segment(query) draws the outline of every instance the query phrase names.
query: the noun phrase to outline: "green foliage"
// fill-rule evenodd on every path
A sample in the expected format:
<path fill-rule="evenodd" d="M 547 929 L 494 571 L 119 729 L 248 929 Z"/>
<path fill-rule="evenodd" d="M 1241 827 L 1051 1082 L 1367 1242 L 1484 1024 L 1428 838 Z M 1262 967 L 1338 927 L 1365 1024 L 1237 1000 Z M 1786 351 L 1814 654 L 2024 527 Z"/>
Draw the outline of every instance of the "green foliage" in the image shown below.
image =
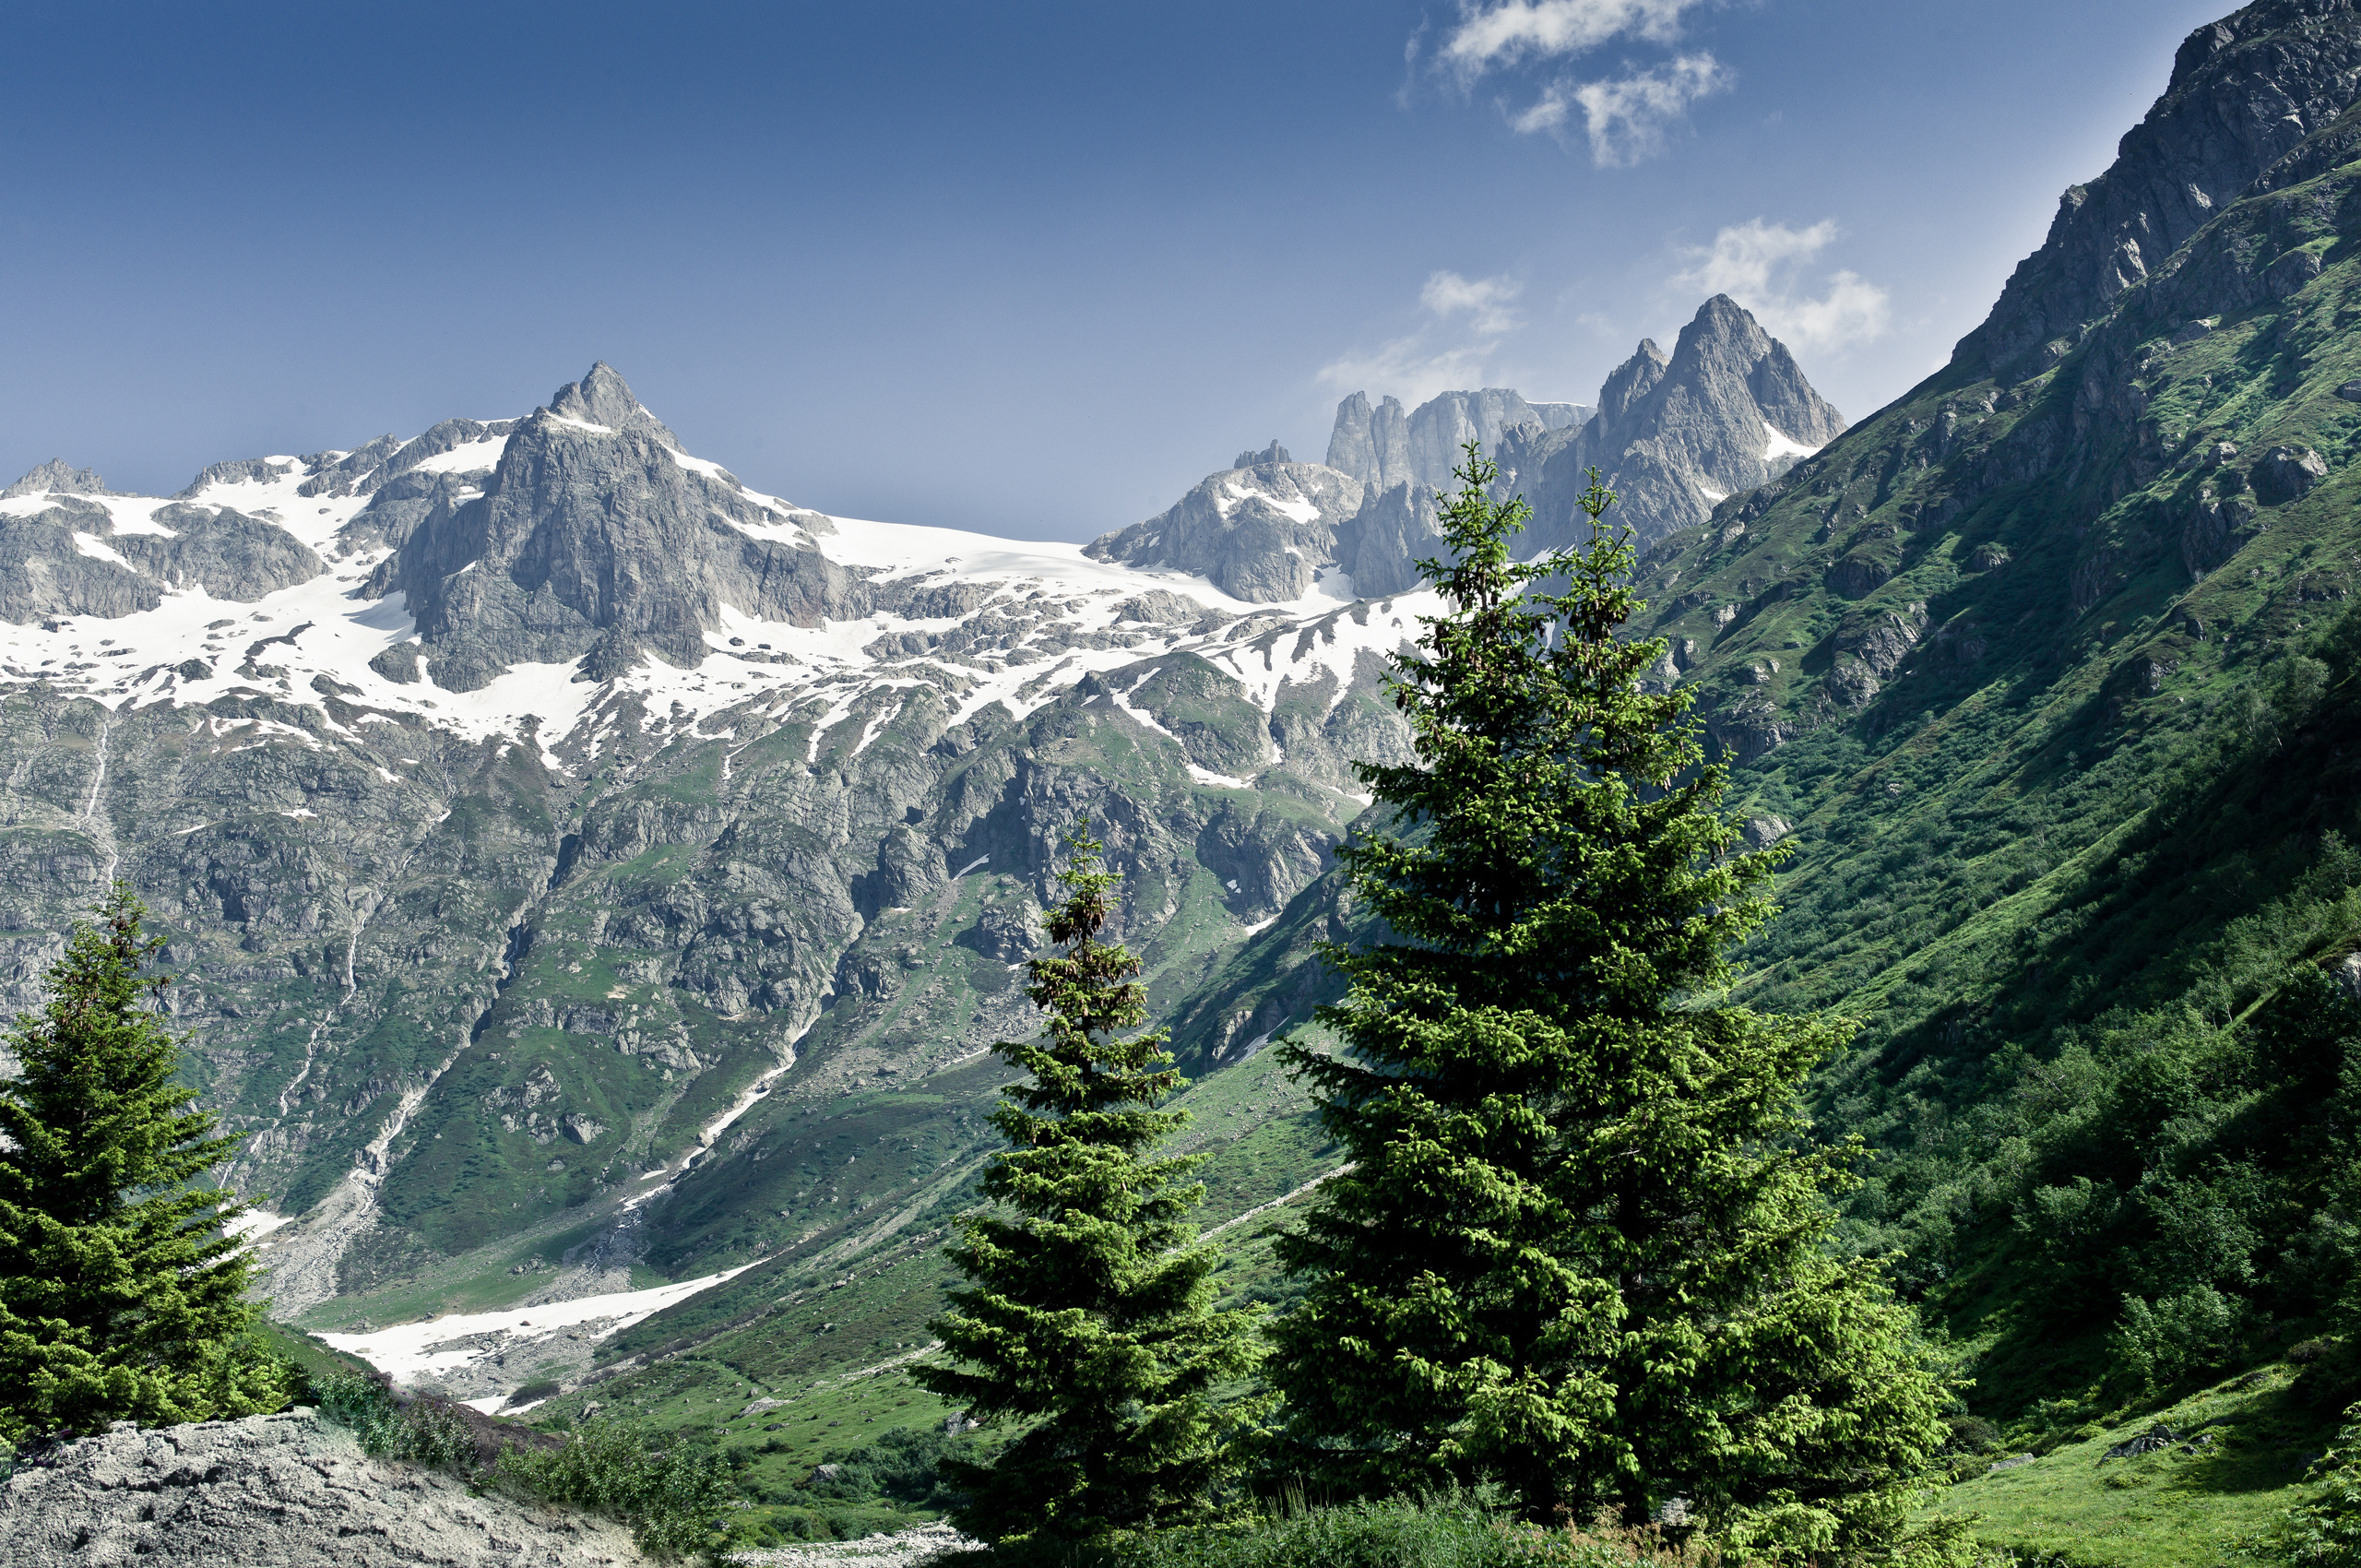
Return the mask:
<path fill-rule="evenodd" d="M 239 1416 L 282 1408 L 294 1376 L 285 1360 L 247 1337 L 261 1310 L 243 1299 L 252 1280 L 250 1261 L 220 1229 L 246 1209 L 232 1193 L 190 1185 L 227 1156 L 238 1139 L 214 1136 L 215 1117 L 192 1110 L 196 1095 L 176 1080 L 181 1051 L 160 1019 L 157 998 L 169 977 L 143 974 L 164 942 L 142 933 L 143 907 L 126 884 L 118 882 L 48 973 L 49 998 L 40 1015 L 20 1016 L 6 1037 L 20 1072 L 0 1085 L 0 1441 L 48 1431 L 90 1432 L 117 1419 L 158 1424 Z"/>
<path fill-rule="evenodd" d="M 676 1443 L 666 1452 L 654 1451 L 644 1437 L 623 1426 L 595 1420 L 578 1428 L 557 1448 L 534 1449 L 516 1444 L 502 1450 L 492 1477 L 504 1487 L 538 1500 L 594 1511 L 630 1524 L 641 1550 L 667 1556 L 710 1550 L 718 1539 L 733 1494 L 729 1464 L 719 1454 L 693 1452 Z"/>
<path fill-rule="evenodd" d="M 717 1452 L 691 1452 L 676 1443 L 670 1452 L 654 1451 L 644 1436 L 620 1424 L 587 1422 L 553 1447 L 505 1444 L 489 1469 L 479 1467 L 483 1444 L 451 1400 L 429 1396 L 400 1402 L 378 1379 L 332 1375 L 318 1380 L 316 1391 L 321 1414 L 350 1429 L 364 1451 L 380 1457 L 446 1470 L 531 1500 L 596 1512 L 630 1525 L 641 1550 L 668 1556 L 709 1550 L 717 1545 L 733 1493 L 728 1462 Z"/>
<path fill-rule="evenodd" d="M 1359 839 L 1339 851 L 1355 890 L 1399 940 L 1329 950 L 1352 990 L 1321 1016 L 1348 1046 L 1337 1058 L 1294 1047 L 1291 1064 L 1320 1090 L 1324 1125 L 1351 1161 L 1280 1255 L 1311 1279 L 1304 1300 L 1277 1324 L 1272 1379 L 1286 1395 L 1287 1463 L 1348 1495 L 1496 1481 L 1536 1521 L 1615 1510 L 1635 1524 L 1677 1495 L 1737 1554 L 1797 1561 L 1875 1547 L 1899 1530 L 1915 1478 L 1943 1440 L 1947 1393 L 1870 1265 L 1823 1251 L 1846 1150 L 1813 1147 L 1795 1099 L 1801 1078 L 1846 1032 L 1841 1025 L 1718 1004 L 1726 948 L 1767 917 L 1761 890 L 1778 856 L 1732 854 L 1722 768 L 1702 766 L 1687 695 L 1652 695 L 1638 684 L 1663 645 L 1617 639 L 1632 611 L 1631 546 L 1598 525 L 1613 497 L 1592 480 L 1588 548 L 1519 564 L 1510 552 L 1525 509 L 1489 499 L 1493 472 L 1473 446 L 1441 519 L 1453 562 L 1422 564 L 1450 606 L 1393 683 L 1416 739 L 1416 763 L 1358 768 L 1406 837 Z"/>
<path fill-rule="evenodd" d="M 827 1452 L 805 1488 L 813 1497 L 825 1501 L 857 1503 L 884 1499 L 912 1506 L 944 1508 L 957 1505 L 957 1493 L 945 1485 L 940 1466 L 961 1447 L 960 1442 L 938 1427 L 899 1429 L 884 1433 L 875 1443 Z"/>
<path fill-rule="evenodd" d="M 2323 1568 L 2361 1568 L 2361 1404 L 2345 1411 L 2346 1424 L 2338 1433 L 2333 1446 L 2311 1467 L 2306 1494 L 2292 1507 L 2283 1526 L 2265 1544 L 2271 1554 L 2286 1562 Z"/>
<path fill-rule="evenodd" d="M 1421 1503 L 1396 1498 L 1299 1512 L 1291 1516 L 1256 1519 L 1229 1528 L 1178 1531 L 1125 1541 L 1114 1554 L 1115 1568 L 1546 1568 L 1682 1562 L 1677 1551 L 1627 1550 L 1625 1540 L 1551 1535 L 1514 1526 L 1473 1503 L 1456 1498 Z"/>
<path fill-rule="evenodd" d="M 321 1414 L 352 1430 L 363 1451 L 377 1456 L 466 1475 L 476 1469 L 480 1448 L 473 1430 L 447 1398 L 428 1396 L 399 1403 L 380 1380 L 331 1374 L 317 1381 L 314 1390 Z"/>
<path fill-rule="evenodd" d="M 1203 1186 L 1185 1182 L 1204 1156 L 1151 1158 L 1148 1151 L 1186 1122 L 1185 1113 L 1147 1109 L 1180 1086 L 1160 1030 L 1148 1031 L 1139 961 L 1122 945 L 1099 943 L 1114 882 L 1086 826 L 1076 826 L 1060 881 L 1066 896 L 1043 922 L 1063 954 L 1030 961 L 1028 995 L 1049 1018 L 1038 1040 L 997 1046 L 999 1057 L 1027 1075 L 1007 1088 L 992 1123 L 1012 1146 L 989 1161 L 980 1188 L 998 1208 L 961 1218 L 959 1241 L 947 1250 L 971 1283 L 949 1293 L 957 1311 L 933 1324 L 953 1361 L 920 1366 L 914 1380 L 943 1397 L 962 1402 L 986 1425 L 1032 1422 L 988 1464 L 945 1463 L 963 1497 L 954 1514 L 964 1530 L 988 1540 L 1091 1541 L 1110 1532 L 1178 1523 L 1202 1513 L 1234 1460 L 1228 1441 L 1245 1412 L 1216 1408 L 1212 1389 L 1252 1367 L 1252 1314 L 1215 1311 L 1215 1252 L 1192 1244 Z"/>

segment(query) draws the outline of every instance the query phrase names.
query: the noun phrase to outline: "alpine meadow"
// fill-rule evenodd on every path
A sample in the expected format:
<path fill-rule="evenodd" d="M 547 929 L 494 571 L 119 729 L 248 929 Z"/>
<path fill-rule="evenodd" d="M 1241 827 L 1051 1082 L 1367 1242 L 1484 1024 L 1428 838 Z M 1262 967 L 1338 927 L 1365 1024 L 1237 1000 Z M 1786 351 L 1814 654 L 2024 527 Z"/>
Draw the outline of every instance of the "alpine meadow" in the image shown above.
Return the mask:
<path fill-rule="evenodd" d="M 0 493 L 0 1560 L 29 1564 L 792 1564 L 796 1568 L 2361 1568 L 2361 0 L 2259 0 L 2213 20 L 2164 3 L 1889 8 L 1873 26 L 1815 0 L 1458 0 L 1430 11 L 916 7 L 895 25 L 843 8 L 456 12 L 409 0 L 373 36 L 323 12 L 304 37 L 230 6 L 202 33 L 142 0 L 116 40 L 64 11 L 0 20 L 24 58 L 89 61 L 85 113 L 20 84 L 28 180 L 89 169 L 86 203 L 28 195 L 18 253 L 24 462 L 62 448 Z M 2035 231 L 2013 217 L 2130 80 L 2146 109 Z M 111 369 L 96 434 L 53 338 Z M 100 241 L 148 203 L 176 203 L 172 243 Z"/>

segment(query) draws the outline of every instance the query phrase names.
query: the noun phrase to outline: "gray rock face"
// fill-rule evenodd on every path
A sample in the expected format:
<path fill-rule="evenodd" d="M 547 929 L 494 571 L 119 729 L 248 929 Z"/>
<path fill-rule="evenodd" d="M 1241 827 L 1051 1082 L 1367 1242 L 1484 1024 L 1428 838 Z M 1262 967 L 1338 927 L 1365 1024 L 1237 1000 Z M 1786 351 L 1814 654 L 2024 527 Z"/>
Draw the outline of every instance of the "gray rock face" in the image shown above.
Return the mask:
<path fill-rule="evenodd" d="M 1373 485 L 1365 490 L 1362 507 L 1338 534 L 1338 564 L 1350 576 L 1356 595 L 1371 598 L 1408 592 L 1422 582 L 1416 562 L 1439 555 L 1441 540 L 1435 529 L 1433 491 L 1407 481 L 1382 490 Z"/>
<path fill-rule="evenodd" d="M 2122 138 L 2116 161 L 2097 180 L 2068 189 L 2044 244 L 2015 269 L 1987 319 L 1958 345 L 1953 368 L 2012 383 L 2048 369 L 2118 300 L 2290 151 L 2345 113 L 2361 64 L 2361 42 L 2349 28 L 2320 25 L 2323 18 L 2350 11 L 2343 0 L 2266 0 L 2195 30 L 2178 50 L 2167 89 L 2141 124 Z"/>
<path fill-rule="evenodd" d="M 478 495 L 440 486 L 426 511 L 369 582 L 372 594 L 405 593 L 436 683 L 455 692 L 478 690 L 515 662 L 561 662 L 591 656 L 594 679 L 622 671 L 647 649 L 680 665 L 697 662 L 726 603 L 755 617 L 805 626 L 866 613 L 867 595 L 860 581 L 810 543 L 753 537 L 735 524 L 781 531 L 793 518 L 756 504 L 726 478 L 684 462 L 668 430 L 635 403 L 620 376 L 602 363 L 508 434 L 501 459 Z"/>
<path fill-rule="evenodd" d="M 1464 459 L 1463 443 L 1477 440 L 1488 457 L 1493 455 L 1510 432 L 1525 426 L 1540 433 L 1573 428 L 1590 418 L 1591 409 L 1567 402 L 1530 404 L 1512 388 L 1440 393 L 1406 417 L 1397 399 L 1388 397 L 1373 410 L 1365 393 L 1356 393 L 1340 402 L 1329 448 L 1328 465 L 1382 491 L 1407 481 L 1427 492 L 1454 488 L 1453 470 Z"/>
<path fill-rule="evenodd" d="M 269 481 L 304 466 L 304 459 L 260 457 L 228 461 L 208 465 L 173 499 L 190 500 L 210 485 Z"/>
<path fill-rule="evenodd" d="M 1548 428 L 1542 416 L 1513 389 L 1487 388 L 1474 392 L 1445 392 L 1421 405 L 1409 417 L 1408 441 L 1414 481 L 1429 490 L 1453 491 L 1458 487 L 1453 471 L 1465 461 L 1463 445 L 1471 440 L 1479 443 L 1485 456 L 1495 453 L 1508 431 L 1520 427 Z"/>
<path fill-rule="evenodd" d="M 4 489 L 0 489 L 0 500 L 46 493 L 109 494 L 102 479 L 93 469 L 74 469 L 61 458 L 53 458 L 31 470 Z"/>
<path fill-rule="evenodd" d="M 1287 450 L 1275 437 L 1262 452 L 1250 450 L 1240 453 L 1234 461 L 1233 468 L 1244 469 L 1275 464 L 1287 464 L 1294 460 Z"/>
<path fill-rule="evenodd" d="M 1416 481 L 1408 444 L 1408 418 L 1397 398 L 1388 396 L 1373 410 L 1365 392 L 1356 392 L 1340 402 L 1327 453 L 1325 465 L 1381 489 Z"/>
<path fill-rule="evenodd" d="M 1252 603 L 1297 600 L 1311 590 L 1319 568 L 1335 560 L 1337 531 L 1359 511 L 1366 490 L 1359 481 L 1323 465 L 1277 463 L 1224 470 L 1208 477 L 1167 512 L 1132 528 L 1104 536 L 1086 548 L 1093 558 L 1204 576 L 1225 593 Z"/>
<path fill-rule="evenodd" d="M 2287 447 L 2272 446 L 2253 467 L 2249 478 L 2258 497 L 2266 505 L 2284 505 L 2305 494 L 2329 472 L 2327 461 L 2319 452 L 2308 446 Z"/>
<path fill-rule="evenodd" d="M 520 421 L 481 422 L 456 419 L 444 421 L 405 444 L 389 434 L 331 462 L 315 463 L 315 472 L 299 490 L 304 496 L 369 494 L 424 462 L 467 445 L 504 438 Z M 490 458 L 469 471 L 487 471 L 495 465 Z"/>
<path fill-rule="evenodd" d="M 1520 486 L 1535 510 L 1528 539 L 1538 549 L 1575 544 L 1585 535 L 1574 500 L 1587 486 L 1587 470 L 1596 465 L 1620 500 L 1612 517 L 1636 532 L 1643 545 L 1703 521 L 1723 500 L 1765 482 L 1845 431 L 1845 422 L 1810 386 L 1786 348 L 1766 334 L 1750 313 L 1724 295 L 1703 304 L 1667 358 L 1647 341 L 1604 383 L 1597 414 L 1576 431 L 1513 431 L 1501 446 L 1502 486 Z"/>
<path fill-rule="evenodd" d="M 465 1482 L 442 1473 L 373 1460 L 343 1431 L 304 1410 L 272 1416 L 144 1431 L 122 1431 L 73 1443 L 50 1465 L 18 1468 L 0 1490 L 0 1557 L 19 1568 L 80 1568 L 98 1563 L 142 1563 L 162 1568 L 233 1563 L 248 1568 L 489 1568 L 494 1564 L 605 1568 L 645 1563 L 625 1527 L 609 1521 L 489 1495 L 471 1496 Z"/>
<path fill-rule="evenodd" d="M 1442 394 L 1405 418 L 1392 398 L 1375 410 L 1359 392 L 1339 404 L 1329 465 L 1363 481 L 1374 498 L 1406 481 L 1430 509 L 1432 492 L 1453 489 L 1464 442 L 1475 439 L 1497 468 L 1499 494 L 1524 493 L 1536 511 L 1525 548 L 1543 549 L 1575 543 L 1584 536 L 1573 505 L 1595 464 L 1621 498 L 1617 519 L 1636 531 L 1643 545 L 1704 520 L 1724 498 L 1762 484 L 1843 432 L 1846 422 L 1813 390 L 1790 352 L 1727 296 L 1716 296 L 1703 306 L 1668 357 L 1650 340 L 1606 378 L 1596 407 L 1569 403 L 1532 404 L 1509 388 Z M 1402 518 L 1397 505 L 1370 529 L 1394 568 L 1371 564 L 1352 574 L 1361 591 L 1400 591 Z M 1340 542 L 1340 551 L 1359 560 L 1362 551 Z"/>
<path fill-rule="evenodd" d="M 232 511 L 189 505 L 156 507 L 151 521 L 172 532 L 117 533 L 108 510 L 97 503 L 64 497 L 54 506 L 28 517 L 0 517 L 0 619 L 21 624 L 56 615 L 89 615 L 116 618 L 157 607 L 168 588 L 201 586 L 214 598 L 247 603 L 315 576 L 326 568 L 315 553 L 274 524 Z"/>

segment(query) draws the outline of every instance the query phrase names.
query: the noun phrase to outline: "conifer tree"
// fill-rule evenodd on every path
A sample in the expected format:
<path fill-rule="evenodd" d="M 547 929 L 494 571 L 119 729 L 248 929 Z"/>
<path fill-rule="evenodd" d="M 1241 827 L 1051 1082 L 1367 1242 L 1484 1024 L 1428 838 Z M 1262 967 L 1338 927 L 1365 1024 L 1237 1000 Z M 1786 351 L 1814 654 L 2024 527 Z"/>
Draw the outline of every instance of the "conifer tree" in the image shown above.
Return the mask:
<path fill-rule="evenodd" d="M 1600 526 L 1613 497 L 1591 474 L 1588 545 L 1520 564 L 1511 553 L 1527 507 L 1491 499 L 1494 470 L 1471 443 L 1457 497 L 1438 497 L 1450 561 L 1420 563 L 1446 605 L 1390 683 L 1415 735 L 1414 761 L 1357 768 L 1394 824 L 1339 850 L 1351 883 L 1389 939 L 1326 951 L 1350 990 L 1319 1016 L 1343 1040 L 1340 1055 L 1288 1047 L 1351 1167 L 1328 1182 L 1306 1229 L 1280 1244 L 1308 1293 L 1275 1327 L 1272 1369 L 1292 1458 L 1339 1490 L 1380 1492 L 1491 1480 L 1537 1521 L 1613 1508 L 1636 1524 L 1676 1499 L 1739 1557 L 1841 1556 L 1896 1528 L 1949 1397 L 1872 1265 L 1823 1249 L 1850 1149 L 1814 1146 L 1797 1101 L 1799 1081 L 1849 1026 L 1727 1006 L 1726 950 L 1769 916 L 1763 885 L 1781 854 L 1734 854 L 1723 768 L 1703 766 L 1688 692 L 1651 693 L 1639 683 L 1665 645 L 1617 637 L 1636 609 L 1629 537 Z"/>
<path fill-rule="evenodd" d="M 1259 1352 L 1251 1313 L 1215 1311 L 1214 1250 L 1192 1245 L 1203 1186 L 1186 1180 L 1204 1156 L 1155 1157 L 1152 1150 L 1189 1117 L 1151 1108 L 1181 1086 L 1161 1030 L 1149 1031 L 1140 961 L 1122 945 L 1100 942 L 1115 883 L 1084 822 L 1068 837 L 1062 900 L 1043 921 L 1062 954 L 1030 961 L 1028 995 L 1048 1017 L 1038 1039 L 996 1046 L 998 1056 L 1027 1075 L 1006 1088 L 991 1121 L 1012 1146 L 990 1159 L 980 1188 L 997 1207 L 961 1218 L 961 1240 L 947 1249 L 970 1283 L 950 1293 L 955 1312 L 931 1325 L 956 1364 L 922 1367 L 919 1384 L 967 1407 L 981 1423 L 1022 1428 L 989 1465 L 950 1461 L 943 1467 L 966 1500 L 953 1514 L 962 1529 L 985 1540 L 1057 1546 L 1182 1521 L 1202 1513 L 1232 1463 L 1230 1440 L 1250 1410 L 1214 1407 L 1213 1387 L 1251 1372 Z"/>
<path fill-rule="evenodd" d="M 195 1093 L 175 1081 L 180 1045 L 163 1025 L 157 1000 L 169 977 L 144 973 L 164 943 L 142 933 L 143 907 L 127 884 L 118 883 L 96 910 L 96 924 L 77 924 L 63 957 L 48 970 L 49 999 L 39 1015 L 20 1016 L 5 1039 L 18 1063 L 18 1076 L 0 1081 L 0 1442 L 56 1431 L 89 1433 L 117 1419 L 161 1424 L 278 1410 L 286 1404 L 288 1366 L 243 1339 L 261 1309 L 243 1299 L 251 1282 L 250 1261 L 220 1229 L 245 1207 L 231 1193 L 190 1184 L 231 1152 L 238 1139 L 214 1135 L 215 1117 L 194 1110 Z"/>

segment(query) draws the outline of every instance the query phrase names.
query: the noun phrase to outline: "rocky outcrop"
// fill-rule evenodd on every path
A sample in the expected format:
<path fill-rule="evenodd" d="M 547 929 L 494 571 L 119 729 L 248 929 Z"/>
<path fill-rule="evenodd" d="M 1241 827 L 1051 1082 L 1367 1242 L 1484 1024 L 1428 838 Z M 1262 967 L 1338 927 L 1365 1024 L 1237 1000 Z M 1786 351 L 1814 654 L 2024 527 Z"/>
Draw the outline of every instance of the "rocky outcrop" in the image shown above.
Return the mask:
<path fill-rule="evenodd" d="M 1327 466 L 1352 476 L 1365 485 L 1383 489 L 1416 481 L 1408 443 L 1408 417 L 1397 398 L 1387 396 L 1373 409 L 1366 394 L 1357 391 L 1339 403 L 1325 461 Z"/>
<path fill-rule="evenodd" d="M 1311 592 L 1320 568 L 1336 561 L 1338 531 L 1360 511 L 1366 489 L 1360 481 L 1325 465 L 1276 462 L 1227 469 L 1207 477 L 1165 514 L 1095 540 L 1086 551 L 1093 558 L 1204 576 L 1226 594 L 1252 603 L 1298 600 Z"/>
<path fill-rule="evenodd" d="M 1575 502 L 1595 465 L 1619 499 L 1615 517 L 1646 544 L 1703 522 L 1724 499 L 1763 484 L 1844 432 L 1846 422 L 1811 386 L 1787 348 L 1765 333 L 1751 315 L 1724 295 L 1703 305 L 1667 357 L 1647 340 L 1603 385 L 1598 413 L 1576 431 L 1515 433 L 1501 447 L 1502 482 L 1521 488 L 1536 514 L 1529 537 L 1536 547 L 1577 544 L 1585 534 Z"/>
<path fill-rule="evenodd" d="M 2121 297 L 2297 146 L 2341 117 L 2352 103 L 2356 72 L 2361 72 L 2361 41 L 2348 25 L 2351 0 L 2266 0 L 2195 30 L 2178 50 L 2167 88 L 2142 122 L 2122 138 L 2116 161 L 2095 180 L 2068 189 L 2043 245 L 2015 269 L 1987 320 L 1960 342 L 1953 366 L 1968 374 L 2017 382 L 2053 367 Z"/>
<path fill-rule="evenodd" d="M 39 466 L 0 491 L 0 500 L 48 493 L 71 494 L 108 494 L 104 481 L 93 469 L 74 469 L 61 458 L 53 458 Z"/>
<path fill-rule="evenodd" d="M 79 1568 L 101 1562 L 187 1568 L 234 1562 L 243 1568 L 634 1568 L 645 1562 L 624 1526 L 587 1515 L 473 1491 L 466 1481 L 437 1471 L 374 1460 L 342 1430 L 302 1410 L 278 1415 L 148 1430 L 125 1429 L 75 1442 L 31 1464 L 20 1464 L 0 1490 L 0 1557 L 19 1568 Z"/>
<path fill-rule="evenodd" d="M 500 459 L 478 493 L 443 488 L 368 586 L 372 594 L 405 593 L 433 683 L 457 693 L 479 689 L 513 664 L 592 659 L 585 670 L 596 678 L 621 671 L 650 651 L 677 665 L 698 662 L 726 605 L 755 618 L 806 627 L 865 613 L 869 598 L 857 576 L 827 560 L 808 534 L 795 532 L 796 515 L 756 502 L 720 469 L 683 457 L 669 430 L 638 405 L 619 375 L 601 363 L 507 434 Z"/>
<path fill-rule="evenodd" d="M 1529 403 L 1513 388 L 1440 393 L 1406 416 L 1397 399 L 1388 396 L 1373 410 L 1365 393 L 1356 392 L 1339 404 L 1328 450 L 1328 465 L 1382 491 L 1407 481 L 1423 493 L 1456 488 L 1453 471 L 1464 461 L 1463 444 L 1477 441 L 1488 457 L 1493 455 L 1511 432 L 1525 426 L 1542 434 L 1578 426 L 1591 416 L 1591 409 L 1570 402 Z"/>
<path fill-rule="evenodd" d="M 1423 581 L 1416 562 L 1441 554 L 1432 491 L 1418 484 L 1406 481 L 1382 491 L 1372 485 L 1365 492 L 1361 508 L 1340 532 L 1337 547 L 1338 564 L 1350 577 L 1355 594 L 1368 599 L 1408 592 Z"/>
<path fill-rule="evenodd" d="M 53 616 L 87 615 L 113 619 L 153 609 L 172 588 L 201 588 L 212 598 L 247 603 L 316 576 L 326 568 L 316 554 L 277 525 L 233 511 L 192 505 L 155 507 L 138 531 L 117 530 L 112 513 L 100 503 L 60 493 L 54 505 L 28 517 L 0 515 L 0 619 L 21 624 Z"/>

